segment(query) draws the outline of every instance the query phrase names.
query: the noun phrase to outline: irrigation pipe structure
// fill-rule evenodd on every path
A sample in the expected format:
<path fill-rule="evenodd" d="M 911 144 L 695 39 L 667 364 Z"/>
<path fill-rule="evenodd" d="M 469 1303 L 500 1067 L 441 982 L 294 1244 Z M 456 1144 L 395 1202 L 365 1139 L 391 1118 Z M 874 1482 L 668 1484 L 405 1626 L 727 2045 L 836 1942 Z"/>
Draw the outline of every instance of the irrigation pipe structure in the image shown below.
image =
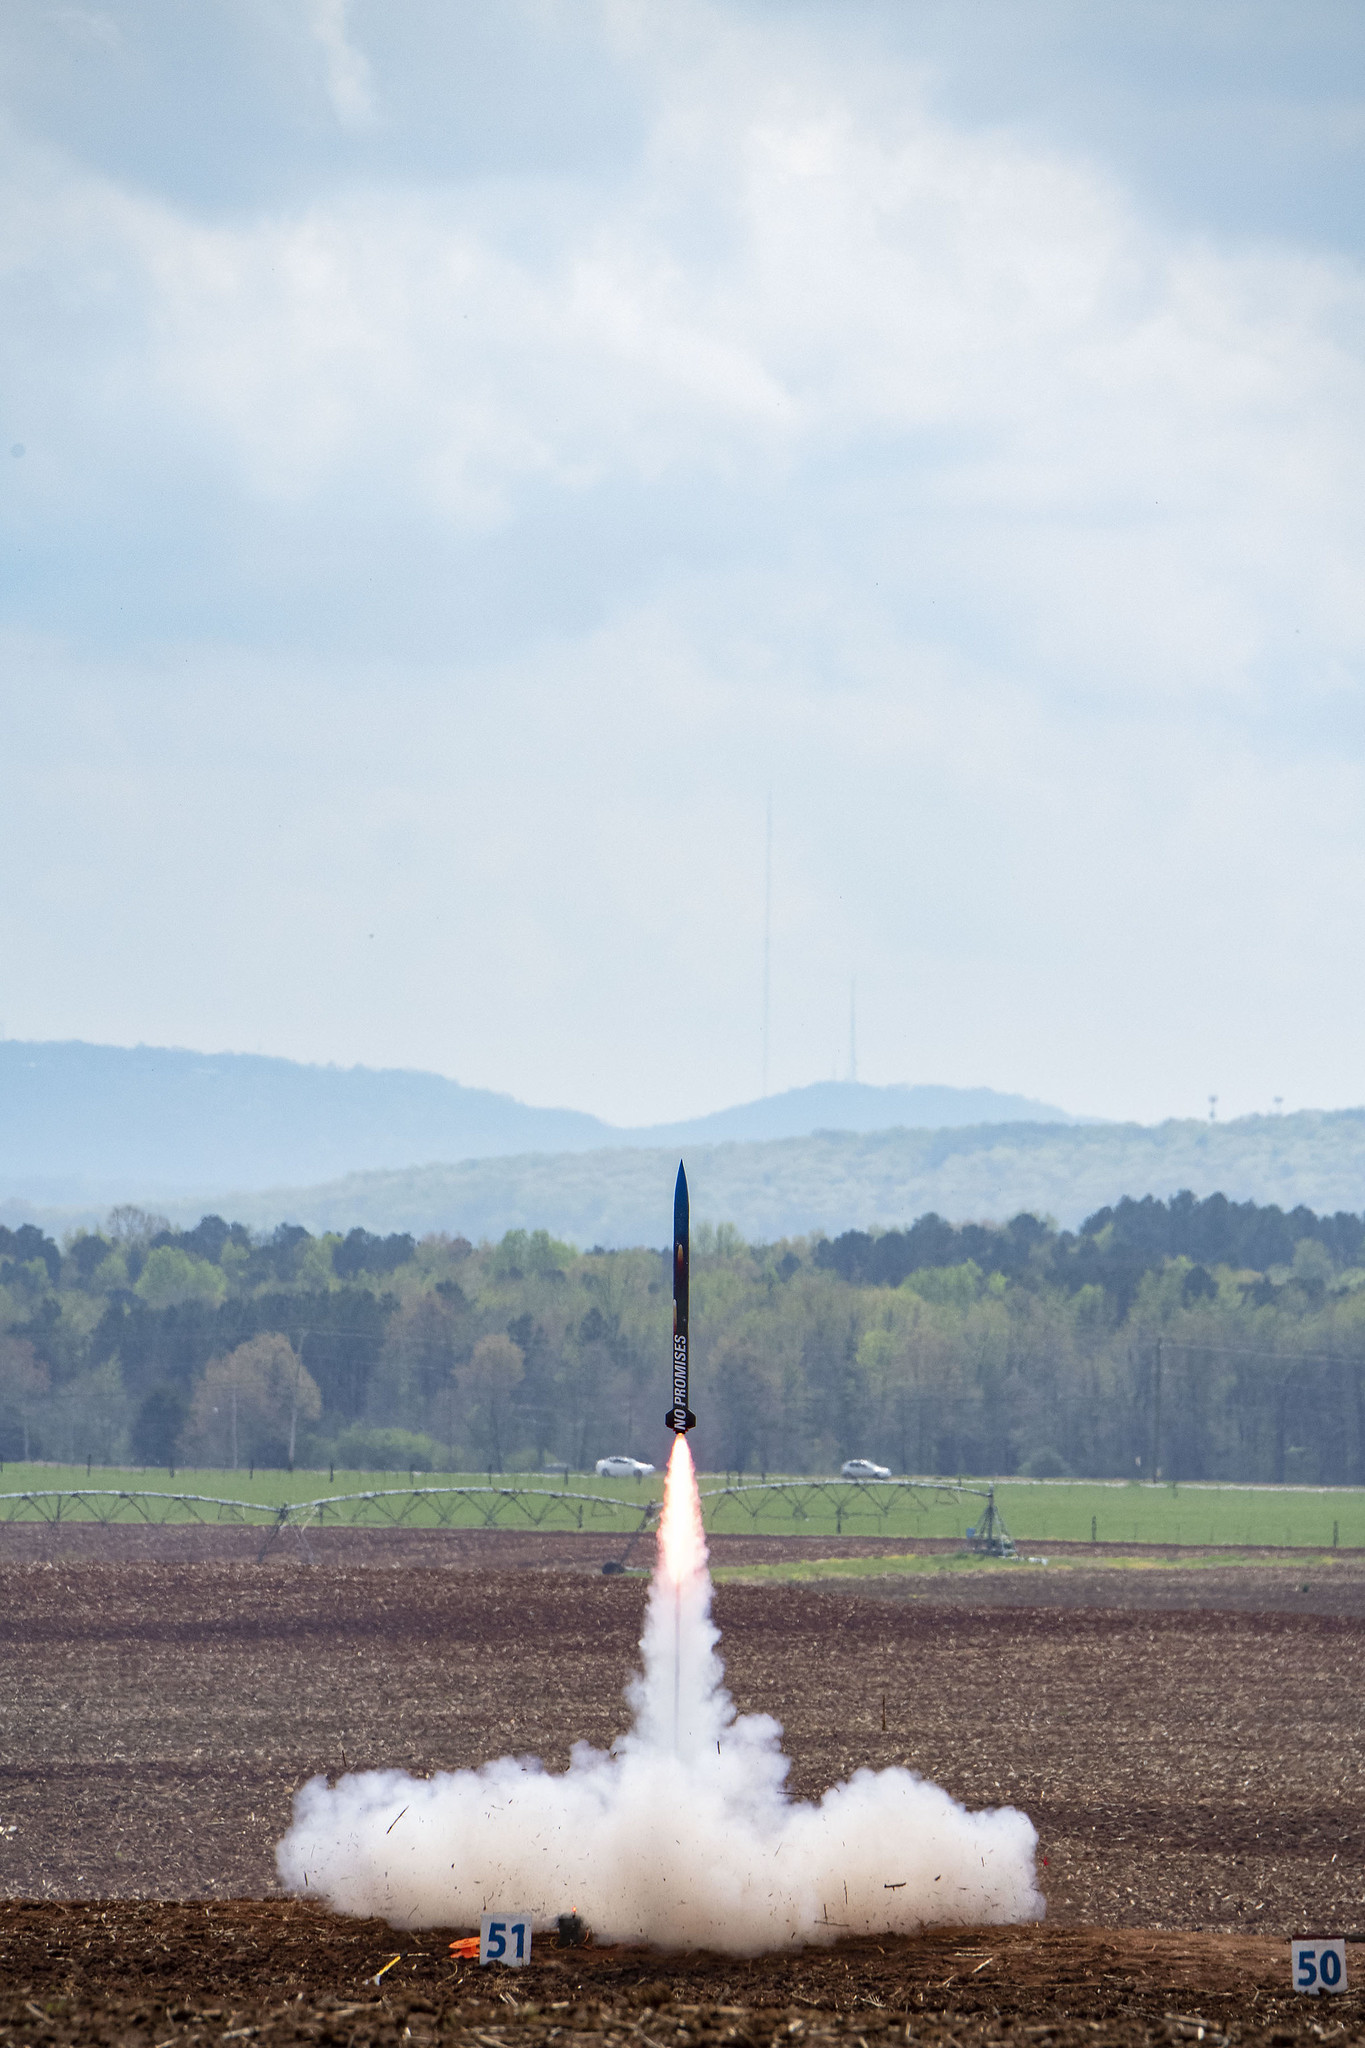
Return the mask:
<path fill-rule="evenodd" d="M 35 1488 L 0 1494 L 0 1523 L 42 1522 L 47 1524 L 257 1526 L 267 1533 L 261 1556 L 284 1530 L 293 1527 L 303 1541 L 309 1527 L 340 1526 L 400 1528 L 572 1529 L 620 1527 L 619 1517 L 640 1516 L 637 1538 L 658 1510 L 658 1501 L 527 1486 L 412 1486 L 355 1492 L 279 1504 L 149 1489 Z M 986 1505 L 967 1541 L 973 1549 L 988 1555 L 1012 1557 L 1015 1549 L 996 1503 L 994 1487 L 939 1480 L 789 1478 L 738 1482 L 701 1491 L 704 1516 L 725 1501 L 747 1514 L 751 1528 L 827 1519 L 832 1508 L 837 1535 L 848 1520 L 876 1517 L 885 1525 L 896 1506 L 910 1502 L 922 1513 L 928 1510 L 922 1496 L 980 1499 Z"/>

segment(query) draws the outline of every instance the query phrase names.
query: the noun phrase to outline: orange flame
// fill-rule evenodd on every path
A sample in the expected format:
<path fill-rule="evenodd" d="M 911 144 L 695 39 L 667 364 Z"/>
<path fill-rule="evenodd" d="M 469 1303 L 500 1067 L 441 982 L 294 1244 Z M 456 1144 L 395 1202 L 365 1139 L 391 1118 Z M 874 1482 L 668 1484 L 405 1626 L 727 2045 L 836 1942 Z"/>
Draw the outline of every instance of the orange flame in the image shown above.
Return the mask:
<path fill-rule="evenodd" d="M 663 1506 L 658 1531 L 658 1569 L 660 1577 L 678 1589 L 705 1570 L 708 1556 L 693 1462 L 685 1435 L 677 1434 L 666 1470 Z"/>

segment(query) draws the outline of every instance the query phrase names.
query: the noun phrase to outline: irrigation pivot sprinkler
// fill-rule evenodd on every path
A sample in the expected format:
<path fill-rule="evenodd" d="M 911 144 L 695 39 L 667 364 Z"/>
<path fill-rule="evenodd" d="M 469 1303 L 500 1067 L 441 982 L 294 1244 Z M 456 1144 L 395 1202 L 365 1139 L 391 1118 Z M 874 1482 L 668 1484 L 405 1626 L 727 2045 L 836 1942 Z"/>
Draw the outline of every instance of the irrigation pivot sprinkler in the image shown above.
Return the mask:
<path fill-rule="evenodd" d="M 98 1526 L 226 1526 L 256 1529 L 273 1548 L 290 1528 L 299 1536 L 315 1528 L 593 1530 L 619 1535 L 630 1546 L 621 1557 L 622 1567 L 661 1512 L 661 1502 L 512 1482 L 501 1485 L 406 1485 L 282 1502 L 248 1501 L 157 1489 L 35 1488 L 0 1493 L 0 1525 L 28 1521 L 51 1524 L 88 1523 Z M 826 1515 L 842 1530 L 852 1517 L 863 1516 L 884 1527 L 895 1510 L 933 1498 L 956 1503 L 973 1497 L 981 1502 L 979 1525 L 966 1540 L 986 1554 L 1010 1558 L 1015 1550 L 990 1486 L 952 1480 L 911 1478 L 853 1482 L 795 1475 L 784 1479 L 744 1480 L 701 1490 L 696 1498 L 707 1521 L 729 1526 L 729 1510 L 749 1529 L 805 1531 Z"/>
<path fill-rule="evenodd" d="M 623 1575 L 629 1568 L 629 1561 L 639 1539 L 658 1511 L 659 1503 L 651 1500 L 644 1504 L 641 1522 L 631 1536 L 625 1550 L 619 1559 L 610 1559 L 604 1562 L 601 1569 L 604 1576 Z"/>
<path fill-rule="evenodd" d="M 1014 1558 L 1017 1554 L 1014 1543 L 995 1504 L 994 1486 L 987 1488 L 985 1511 L 977 1525 L 974 1534 L 969 1540 L 969 1547 L 978 1554 L 1001 1558 Z"/>

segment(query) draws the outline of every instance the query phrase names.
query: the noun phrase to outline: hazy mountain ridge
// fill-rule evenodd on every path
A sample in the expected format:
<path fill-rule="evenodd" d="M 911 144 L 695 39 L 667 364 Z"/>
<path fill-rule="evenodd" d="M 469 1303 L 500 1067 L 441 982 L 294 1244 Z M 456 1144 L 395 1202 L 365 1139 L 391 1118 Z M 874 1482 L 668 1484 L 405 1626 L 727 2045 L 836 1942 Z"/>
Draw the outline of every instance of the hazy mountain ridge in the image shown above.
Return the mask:
<path fill-rule="evenodd" d="M 1322 1213 L 1365 1210 L 1365 1109 L 1248 1118 L 1224 1124 L 1175 1119 L 1159 1126 L 1009 1124 L 924 1132 L 831 1133 L 767 1143 L 688 1147 L 686 1157 L 695 1218 L 733 1223 L 751 1241 L 908 1222 L 931 1209 L 953 1221 L 1004 1219 L 1026 1209 L 1070 1227 L 1126 1194 L 1166 1196 L 1182 1188 L 1293 1208 L 1302 1203 Z M 192 1223 L 204 1207 L 264 1229 L 286 1218 L 316 1231 L 363 1226 L 374 1231 L 449 1232 L 494 1240 L 511 1228 L 543 1228 L 580 1245 L 662 1244 L 667 1240 L 676 1148 L 511 1157 L 352 1175 L 315 1188 L 220 1194 L 173 1206 L 176 1219 Z"/>
<path fill-rule="evenodd" d="M 855 1131 L 1016 1120 L 1069 1121 L 1065 1111 L 993 1090 L 822 1082 L 689 1121 L 638 1129 L 616 1127 L 582 1111 L 531 1107 L 508 1096 L 413 1070 L 321 1067 L 252 1054 L 209 1055 L 182 1049 L 0 1041 L 0 1198 L 66 1204 L 172 1199 L 209 1186 L 255 1189 L 310 1186 L 356 1172 L 403 1169 L 419 1163 L 627 1147 L 799 1137 L 823 1127 Z"/>
<path fill-rule="evenodd" d="M 409 1071 L 309 1067 L 259 1056 L 9 1042 L 0 1046 L 0 1215 L 41 1219 L 51 1228 L 96 1222 L 114 1201 L 148 1202 L 186 1223 L 211 1210 L 265 1229 L 287 1218 L 314 1229 L 441 1230 L 497 1239 L 509 1228 L 546 1228 L 581 1245 L 664 1242 L 676 1157 L 685 1150 L 697 1217 L 734 1223 L 753 1240 L 907 1222 L 932 1209 L 953 1220 L 999 1219 L 1028 1209 L 1070 1226 L 1121 1196 L 1191 1191 L 1328 1211 L 1365 1209 L 1365 1109 L 1152 1126 L 1065 1121 L 1065 1114 L 989 1091 L 820 1083 L 692 1121 L 623 1131 L 579 1111 L 534 1109 L 496 1093 Z"/>
<path fill-rule="evenodd" d="M 893 1129 L 958 1129 L 979 1124 L 1034 1123 L 1070 1125 L 1103 1121 L 1079 1116 L 1031 1099 L 986 1088 L 960 1088 L 922 1084 L 881 1086 L 863 1083 L 831 1081 L 811 1084 L 687 1121 L 644 1128 L 625 1134 L 634 1143 L 659 1145 L 764 1141 L 834 1132 L 868 1133 Z"/>

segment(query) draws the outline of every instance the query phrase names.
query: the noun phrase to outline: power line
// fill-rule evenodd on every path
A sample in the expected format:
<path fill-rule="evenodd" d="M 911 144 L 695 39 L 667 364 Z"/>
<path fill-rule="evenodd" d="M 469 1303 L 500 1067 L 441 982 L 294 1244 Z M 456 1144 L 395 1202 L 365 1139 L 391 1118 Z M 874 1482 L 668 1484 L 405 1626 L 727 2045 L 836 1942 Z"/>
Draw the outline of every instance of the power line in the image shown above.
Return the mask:
<path fill-rule="evenodd" d="M 366 1330 L 327 1326 L 308 1326 L 282 1319 L 261 1322 L 251 1335 L 286 1334 L 302 1336 L 329 1336 L 382 1339 L 388 1334 L 385 1326 Z M 183 1327 L 172 1334 L 176 1336 L 196 1335 L 201 1333 Z M 205 1332 L 201 1334 L 222 1336 L 235 1334 L 230 1330 L 222 1330 L 213 1333 Z M 242 1341 L 250 1341 L 250 1336 L 242 1335 Z"/>
<path fill-rule="evenodd" d="M 1233 1347 L 1204 1344 L 1181 1343 L 1164 1338 L 1157 1340 L 1163 1350 L 1216 1355 L 1249 1357 L 1268 1361 L 1297 1363 L 1318 1362 L 1349 1364 L 1364 1364 L 1365 1359 L 1351 1354 L 1311 1352 L 1281 1353 L 1265 1351 L 1254 1347 Z"/>

